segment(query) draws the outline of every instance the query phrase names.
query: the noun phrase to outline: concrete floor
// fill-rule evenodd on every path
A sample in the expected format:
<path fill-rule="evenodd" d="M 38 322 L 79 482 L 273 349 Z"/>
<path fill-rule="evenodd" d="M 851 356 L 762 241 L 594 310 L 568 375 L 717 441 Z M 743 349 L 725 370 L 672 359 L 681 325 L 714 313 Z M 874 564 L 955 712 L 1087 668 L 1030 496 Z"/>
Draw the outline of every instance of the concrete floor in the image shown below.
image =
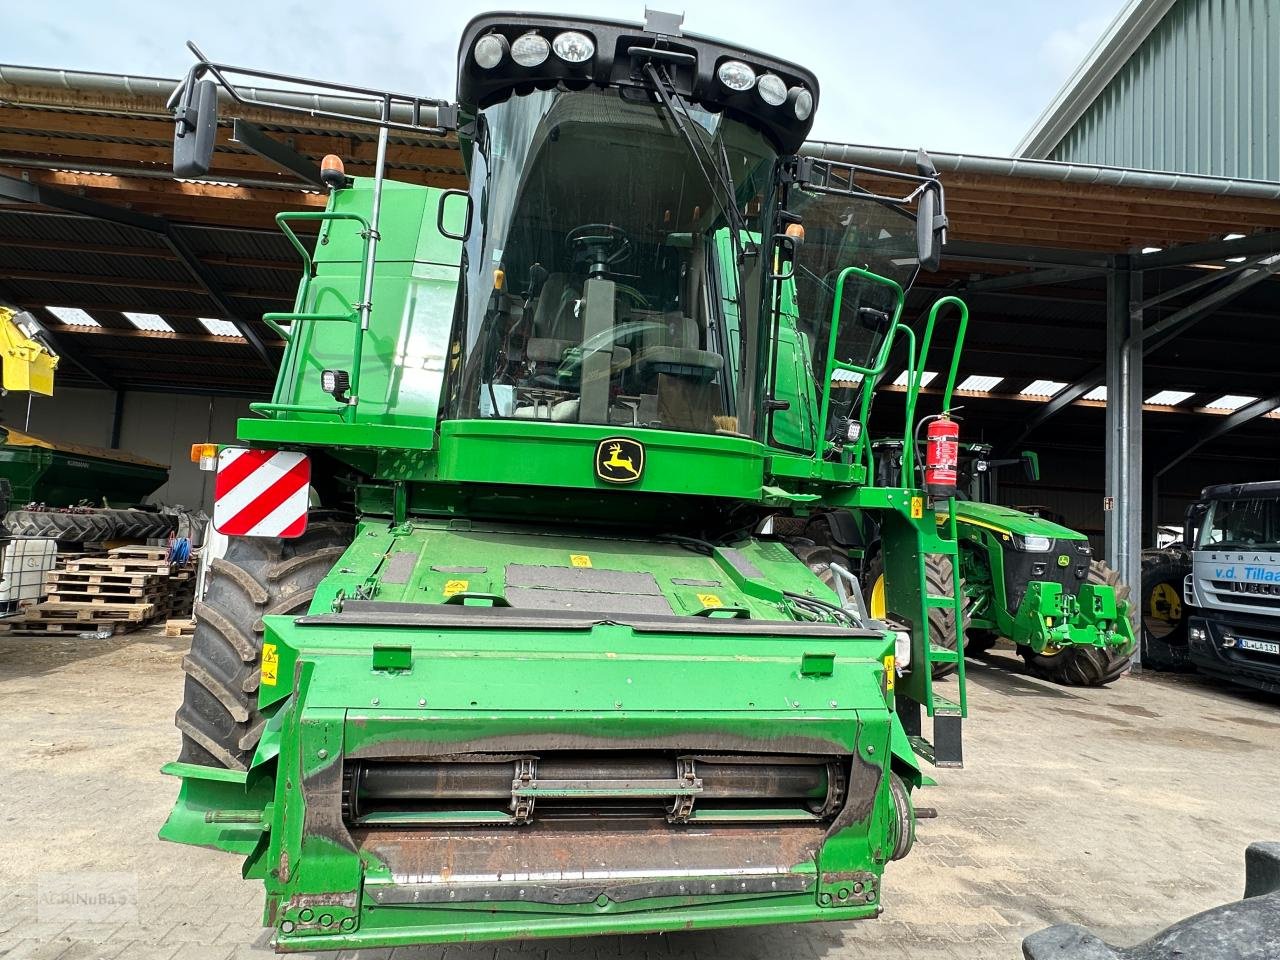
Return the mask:
<path fill-rule="evenodd" d="M 971 718 L 966 727 L 967 768 L 937 772 L 941 784 L 920 801 L 938 808 L 941 818 L 924 823 L 915 852 L 887 872 L 881 920 L 713 933 L 402 950 L 393 956 L 458 960 L 576 956 L 728 958 L 1017 958 L 1021 937 L 1052 922 L 1084 923 L 1115 943 L 1132 944 L 1184 915 L 1240 897 L 1244 846 L 1255 839 L 1280 839 L 1280 702 L 1193 677 L 1130 676 L 1103 690 L 1059 689 L 1024 675 L 1012 653 L 996 651 L 989 660 L 969 661 Z M 261 885 L 240 880 L 238 858 L 155 840 L 177 785 L 157 770 L 178 751 L 172 716 L 180 695 L 180 661 L 188 642 L 143 633 L 107 640 L 0 640 L 0 703 L 4 704 L 5 749 L 0 756 L 0 958 L 222 959 L 270 955 L 260 917 Z M 102 920 L 66 919 L 66 900 L 45 893 L 68 883 L 77 891 L 96 884 L 116 897 L 94 905 Z M 365 951 L 359 960 L 389 955 Z"/>

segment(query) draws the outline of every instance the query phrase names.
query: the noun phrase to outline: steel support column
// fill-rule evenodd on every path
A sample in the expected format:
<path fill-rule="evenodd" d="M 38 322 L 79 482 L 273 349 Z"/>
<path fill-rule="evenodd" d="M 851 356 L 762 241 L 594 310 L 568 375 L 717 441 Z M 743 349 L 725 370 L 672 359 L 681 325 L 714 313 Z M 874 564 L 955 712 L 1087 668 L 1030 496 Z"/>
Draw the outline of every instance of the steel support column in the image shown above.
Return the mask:
<path fill-rule="evenodd" d="M 1143 338 L 1142 273 L 1131 269 L 1129 257 L 1119 257 L 1108 279 L 1107 292 L 1107 310 L 1105 492 L 1110 508 L 1104 512 L 1106 559 L 1132 589 L 1135 603 L 1141 579 L 1141 546 L 1143 495 L 1142 468 Z M 1134 663 L 1140 666 L 1140 652 L 1135 650 Z"/>

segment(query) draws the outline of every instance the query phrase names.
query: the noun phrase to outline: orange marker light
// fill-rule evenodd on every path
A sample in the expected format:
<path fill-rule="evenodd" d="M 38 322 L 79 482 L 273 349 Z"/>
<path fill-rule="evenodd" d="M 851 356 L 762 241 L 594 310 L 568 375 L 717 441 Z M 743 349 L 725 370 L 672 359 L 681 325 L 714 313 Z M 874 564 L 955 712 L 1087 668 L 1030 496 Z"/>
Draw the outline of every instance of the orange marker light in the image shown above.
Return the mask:
<path fill-rule="evenodd" d="M 346 186 L 346 179 L 344 163 L 340 157 L 334 154 L 328 154 L 321 160 L 321 180 L 332 190 L 341 189 Z"/>
<path fill-rule="evenodd" d="M 218 445 L 214 443 L 197 443 L 191 445 L 190 452 L 190 460 L 193 462 L 198 462 L 203 459 L 212 458 L 216 458 L 218 454 Z"/>
<path fill-rule="evenodd" d="M 503 289 L 505 281 L 505 272 L 500 268 L 495 268 L 494 273 L 494 289 L 500 291 Z"/>
<path fill-rule="evenodd" d="M 797 241 L 803 241 L 805 237 L 805 230 L 803 224 L 799 223 L 789 223 L 785 229 L 785 235 L 790 238 Z"/>

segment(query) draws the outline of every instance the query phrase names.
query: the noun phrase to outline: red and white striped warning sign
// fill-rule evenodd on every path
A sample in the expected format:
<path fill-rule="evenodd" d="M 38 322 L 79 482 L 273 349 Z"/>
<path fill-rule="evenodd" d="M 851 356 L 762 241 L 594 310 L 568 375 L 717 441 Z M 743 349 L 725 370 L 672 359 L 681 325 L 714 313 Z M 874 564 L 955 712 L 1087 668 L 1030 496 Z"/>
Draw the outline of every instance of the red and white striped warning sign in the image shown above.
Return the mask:
<path fill-rule="evenodd" d="M 305 453 L 226 447 L 219 452 L 215 483 L 213 525 L 218 532 L 231 536 L 293 538 L 306 531 L 310 473 L 310 463 Z"/>

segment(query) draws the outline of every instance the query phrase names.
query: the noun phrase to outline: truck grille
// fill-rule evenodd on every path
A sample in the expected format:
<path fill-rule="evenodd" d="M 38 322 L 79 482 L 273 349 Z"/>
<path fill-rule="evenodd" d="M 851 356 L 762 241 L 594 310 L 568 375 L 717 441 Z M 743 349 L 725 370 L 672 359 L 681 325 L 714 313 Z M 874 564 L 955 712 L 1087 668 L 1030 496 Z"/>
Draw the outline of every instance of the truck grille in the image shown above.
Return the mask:
<path fill-rule="evenodd" d="M 1243 605 L 1269 610 L 1280 610 L 1280 584 L 1217 580 L 1211 580 L 1207 582 L 1209 589 L 1220 602 Z"/>

